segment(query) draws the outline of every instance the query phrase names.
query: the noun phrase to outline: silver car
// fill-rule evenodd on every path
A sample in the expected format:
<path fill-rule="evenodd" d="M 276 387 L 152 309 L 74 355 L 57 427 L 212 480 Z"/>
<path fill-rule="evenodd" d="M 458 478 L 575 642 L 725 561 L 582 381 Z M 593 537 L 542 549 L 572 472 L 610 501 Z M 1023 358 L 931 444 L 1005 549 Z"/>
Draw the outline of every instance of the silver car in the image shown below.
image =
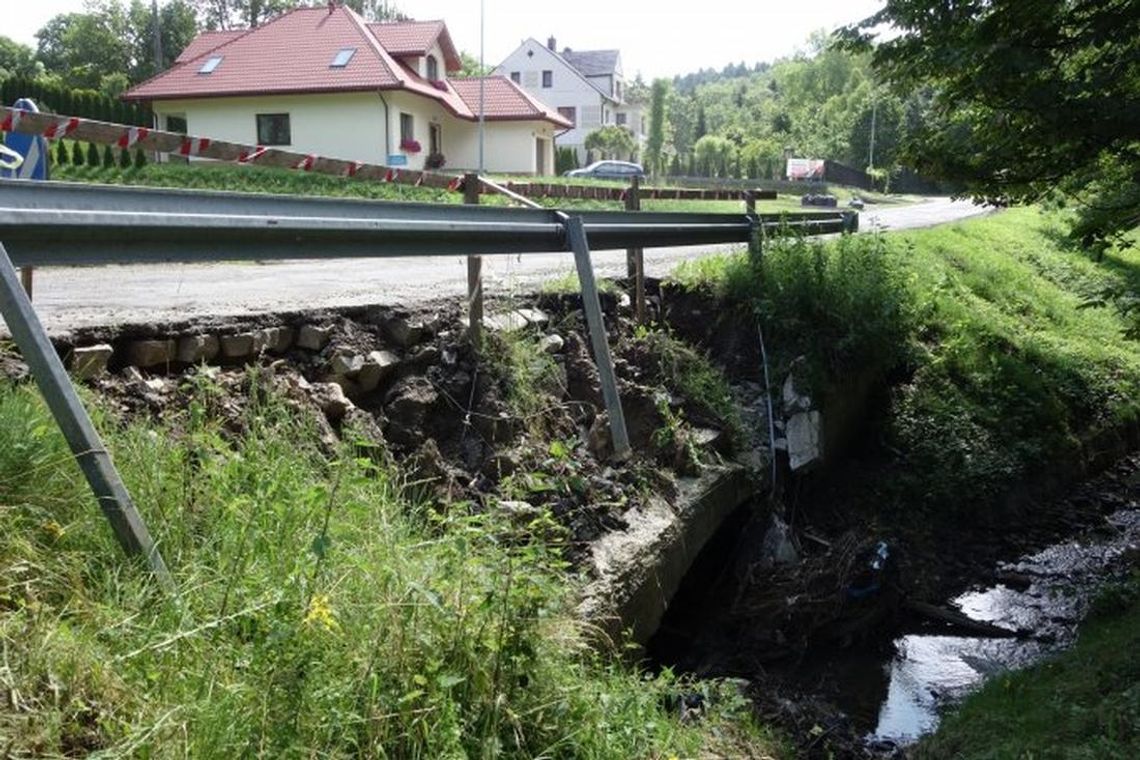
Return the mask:
<path fill-rule="evenodd" d="M 564 176 L 571 177 L 584 177 L 610 179 L 628 179 L 635 176 L 642 178 L 646 176 L 642 166 L 632 162 L 613 160 L 602 160 L 591 163 L 585 167 L 565 172 Z"/>

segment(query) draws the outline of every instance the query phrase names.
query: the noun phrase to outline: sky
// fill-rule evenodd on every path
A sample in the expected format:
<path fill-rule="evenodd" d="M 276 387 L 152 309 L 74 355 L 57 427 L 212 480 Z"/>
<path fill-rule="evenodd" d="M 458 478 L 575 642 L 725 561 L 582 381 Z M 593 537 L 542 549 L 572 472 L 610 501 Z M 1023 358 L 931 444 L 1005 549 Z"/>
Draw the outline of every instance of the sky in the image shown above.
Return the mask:
<path fill-rule="evenodd" d="M 620 0 L 484 0 L 484 61 L 495 65 L 529 36 L 544 42 L 553 34 L 559 49 L 620 49 L 627 80 L 640 73 L 647 81 L 708 68 L 720 69 L 729 63 L 769 61 L 802 50 L 812 30 L 830 29 L 868 17 L 883 5 L 883 0 L 700 0 L 687 2 Z M 478 57 L 480 42 L 480 2 L 476 0 L 395 0 L 395 6 L 409 16 L 420 19 L 444 18 L 457 47 Z M 3 0 L 0 16 L 0 34 L 35 47 L 35 32 L 56 14 L 83 10 L 83 0 Z"/>

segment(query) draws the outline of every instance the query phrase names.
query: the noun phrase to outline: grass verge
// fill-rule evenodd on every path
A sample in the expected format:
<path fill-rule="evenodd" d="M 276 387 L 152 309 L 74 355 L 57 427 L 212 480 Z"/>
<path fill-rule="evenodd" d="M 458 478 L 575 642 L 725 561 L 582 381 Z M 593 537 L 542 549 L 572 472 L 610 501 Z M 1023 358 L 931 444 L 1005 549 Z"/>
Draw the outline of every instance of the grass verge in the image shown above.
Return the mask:
<path fill-rule="evenodd" d="M 332 460 L 321 452 L 316 426 L 276 397 L 265 378 L 252 373 L 242 435 L 228 434 L 215 412 L 225 401 L 210 381 L 197 376 L 191 406 L 162 424 L 101 418 L 97 421 L 177 580 L 179 598 L 162 598 L 138 564 L 122 557 L 41 401 L 29 387 L 0 383 L 0 647 L 0 745 L 8 756 L 146 756 L 647 758 L 678 756 L 759 757 L 779 750 L 774 739 L 751 722 L 745 703 L 728 684 L 680 681 L 668 673 L 653 677 L 596 657 L 581 645 L 558 552 L 525 531 L 458 503 L 434 510 L 405 498 L 398 475 L 364 443 L 349 440 Z M 700 722 L 682 723 L 671 706 L 682 691 L 707 690 L 712 711 Z"/>

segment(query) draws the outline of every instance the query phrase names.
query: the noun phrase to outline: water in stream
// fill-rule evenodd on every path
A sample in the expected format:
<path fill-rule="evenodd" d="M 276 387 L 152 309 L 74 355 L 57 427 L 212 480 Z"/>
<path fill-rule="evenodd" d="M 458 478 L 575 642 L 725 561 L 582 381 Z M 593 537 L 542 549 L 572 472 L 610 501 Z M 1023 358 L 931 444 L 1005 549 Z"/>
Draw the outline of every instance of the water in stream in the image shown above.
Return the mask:
<path fill-rule="evenodd" d="M 1006 670 L 1024 667 L 1071 644 L 1078 624 L 1096 590 L 1121 571 L 1124 559 L 1140 550 L 1140 500 L 1131 486 L 1121 508 L 1106 517 L 1103 525 L 999 566 L 997 576 L 1009 578 L 1010 586 L 1000 583 L 971 590 L 946 603 L 972 618 L 1013 630 L 1032 631 L 1032 636 L 1021 638 L 993 638 L 948 634 L 944 628 L 933 629 L 915 624 L 891 641 L 808 653 L 796 662 L 761 665 L 761 679 L 785 693 L 817 694 L 846 713 L 855 729 L 873 746 L 900 746 L 911 742 L 937 727 L 940 711 L 978 687 L 983 681 Z M 701 674 L 753 677 L 743 672 L 718 672 L 715 658 L 700 655 L 700 637 L 665 630 L 650 647 L 660 663 L 685 659 Z M 714 595 L 706 585 L 705 602 Z"/>
<path fill-rule="evenodd" d="M 1114 572 L 1122 555 L 1140 548 L 1140 509 L 1124 509 L 1109 516 L 1105 528 L 1054 545 L 1006 565 L 1002 569 L 1033 580 L 1027 589 L 1017 590 L 1001 584 L 965 593 L 953 600 L 953 605 L 974 619 L 991 622 L 1006 628 L 1034 631 L 1031 639 L 1000 639 L 946 635 L 906 634 L 894 640 L 891 660 L 883 666 L 888 674 L 886 694 L 873 701 L 878 705 L 870 738 L 907 742 L 936 728 L 939 710 L 946 702 L 957 700 L 989 678 L 1005 670 L 1023 667 L 1071 644 L 1078 622 L 1083 616 L 1092 593 Z M 853 708 L 851 713 L 866 712 L 866 699 L 855 690 L 840 697 L 841 706 Z"/>

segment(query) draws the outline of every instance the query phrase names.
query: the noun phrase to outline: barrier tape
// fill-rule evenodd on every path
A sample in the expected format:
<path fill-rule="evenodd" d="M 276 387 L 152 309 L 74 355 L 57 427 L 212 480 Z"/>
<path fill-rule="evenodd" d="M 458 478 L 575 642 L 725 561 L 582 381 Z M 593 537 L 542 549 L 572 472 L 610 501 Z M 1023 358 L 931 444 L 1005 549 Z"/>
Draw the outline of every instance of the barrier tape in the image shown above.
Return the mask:
<path fill-rule="evenodd" d="M 0 131 L 39 135 L 54 141 L 66 137 L 91 143 L 117 146 L 122 149 L 138 148 L 167 154 L 249 164 L 256 164 L 345 177 L 431 187 L 454 192 L 462 190 L 462 176 L 426 171 L 410 170 L 387 166 L 240 144 L 153 129 L 103 122 L 77 117 L 62 117 L 56 114 L 36 113 L 0 106 Z M 505 187 L 521 196 L 625 201 L 629 188 L 507 182 Z M 640 188 L 642 198 L 689 200 L 741 200 L 747 191 L 661 188 Z M 775 198 L 775 193 L 757 194 L 758 198 Z"/>

